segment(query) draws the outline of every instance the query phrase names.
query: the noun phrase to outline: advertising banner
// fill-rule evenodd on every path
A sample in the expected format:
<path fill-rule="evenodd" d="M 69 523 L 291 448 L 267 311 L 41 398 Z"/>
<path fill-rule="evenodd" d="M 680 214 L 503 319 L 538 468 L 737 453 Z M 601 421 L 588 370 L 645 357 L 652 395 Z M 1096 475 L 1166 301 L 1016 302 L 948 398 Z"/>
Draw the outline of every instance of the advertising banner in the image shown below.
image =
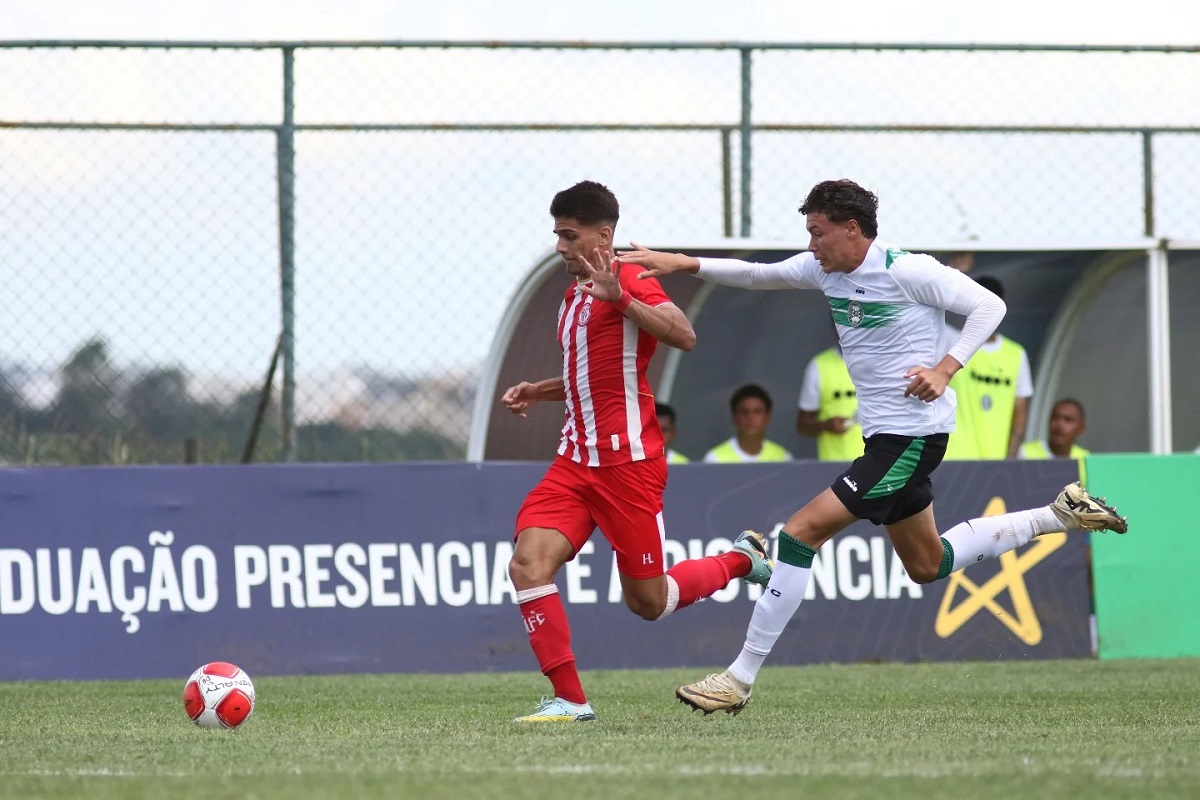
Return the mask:
<path fill-rule="evenodd" d="M 0 471 L 0 680 L 182 677 L 207 660 L 232 660 L 252 674 L 493 671 L 537 669 L 507 575 L 516 510 L 545 467 L 526 463 L 8 469 Z M 860 521 L 818 551 L 808 597 L 770 659 L 772 664 L 1089 656 L 1085 537 L 1051 534 L 999 559 L 980 563 L 933 585 L 911 583 L 882 529 Z M 646 622 L 625 609 L 608 544 L 599 532 L 559 576 L 581 669 L 718 665 L 737 655 L 759 589 L 735 582 L 712 598 L 658 622 Z M 665 509 L 668 562 L 725 551 L 742 529 L 774 530 L 838 474 L 838 465 L 801 462 L 775 465 L 688 465 L 671 469 Z M 935 507 L 941 530 L 972 517 L 1046 504 L 1076 472 L 1072 462 L 944 463 L 935 473 Z"/>
<path fill-rule="evenodd" d="M 1122 536 L 1111 534 L 1092 534 L 1099 649 L 1101 659 L 1200 656 L 1200 619 L 1193 611 L 1200 607 L 1200 586 L 1195 579 L 1195 565 L 1200 562 L 1200 539 L 1187 515 L 1187 499 L 1200 483 L 1200 456 L 1192 454 L 1169 455 L 1095 455 L 1087 458 L 1089 486 L 1099 494 L 1105 494 L 1129 520 L 1129 533 Z"/>

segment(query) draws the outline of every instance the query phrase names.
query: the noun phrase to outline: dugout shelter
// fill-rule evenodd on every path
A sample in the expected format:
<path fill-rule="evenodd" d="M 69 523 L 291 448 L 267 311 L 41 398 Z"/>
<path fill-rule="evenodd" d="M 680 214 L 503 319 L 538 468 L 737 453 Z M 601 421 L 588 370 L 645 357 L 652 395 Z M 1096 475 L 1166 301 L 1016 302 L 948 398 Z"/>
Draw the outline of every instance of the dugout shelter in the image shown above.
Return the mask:
<path fill-rule="evenodd" d="M 1045 438 L 1049 410 L 1058 397 L 1077 397 L 1086 407 L 1088 429 L 1080 443 L 1094 452 L 1187 452 L 1200 445 L 1200 243 L 1145 240 L 1106 243 L 1020 245 L 997 243 L 901 243 L 906 249 L 940 256 L 968 250 L 975 254 L 971 277 L 990 275 L 1004 283 L 1009 310 L 998 331 L 1026 347 L 1034 375 L 1027 439 Z M 815 458 L 815 440 L 797 434 L 795 420 L 801 380 L 807 360 L 834 342 L 827 303 L 819 291 L 752 291 L 709 284 L 684 273 L 664 278 L 664 289 L 689 317 L 697 333 L 697 345 L 690 354 L 660 346 L 648 373 L 657 398 L 676 407 L 679 433 L 673 447 L 695 459 L 731 434 L 727 398 L 741 383 L 760 383 L 773 395 L 774 411 L 768 437 L 787 446 L 798 458 Z M 561 356 L 554 333 L 557 309 L 569 280 L 558 254 L 550 252 L 534 264 L 509 301 L 481 374 L 468 445 L 468 460 L 550 460 L 563 422 L 561 408 L 535 407 L 524 421 L 510 414 L 498 401 L 504 389 L 523 380 L 541 380 L 561 373 Z M 805 248 L 807 244 L 730 239 L 715 243 L 663 242 L 648 245 L 654 249 L 765 262 L 780 261 Z"/>

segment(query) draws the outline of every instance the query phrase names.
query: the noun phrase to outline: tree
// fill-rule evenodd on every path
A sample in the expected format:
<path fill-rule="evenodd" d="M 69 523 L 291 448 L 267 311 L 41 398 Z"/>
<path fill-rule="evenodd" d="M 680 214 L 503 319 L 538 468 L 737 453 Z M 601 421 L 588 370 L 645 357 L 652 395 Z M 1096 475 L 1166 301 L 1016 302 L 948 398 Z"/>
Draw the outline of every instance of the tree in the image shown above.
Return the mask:
<path fill-rule="evenodd" d="M 0 425 L 6 426 L 14 425 L 23 418 L 25 410 L 25 403 L 15 387 L 4 373 L 0 372 Z"/>
<path fill-rule="evenodd" d="M 60 431 L 88 434 L 106 433 L 115 430 L 117 423 L 114 412 L 118 374 L 110 362 L 105 341 L 94 337 L 71 356 L 61 371 L 59 393 L 53 405 L 54 424 Z"/>
<path fill-rule="evenodd" d="M 179 442 L 196 432 L 192 430 L 195 404 L 188 392 L 186 376 L 181 369 L 173 367 L 152 369 L 134 382 L 127 395 L 127 410 L 129 421 L 135 429 L 152 437 Z"/>
<path fill-rule="evenodd" d="M 353 431 L 334 423 L 317 423 L 300 426 L 297 432 L 299 444 L 299 459 L 308 462 L 356 462 L 429 461 L 460 460 L 466 456 L 462 446 L 434 432 L 423 429 L 416 429 L 402 432 L 379 427 Z"/>

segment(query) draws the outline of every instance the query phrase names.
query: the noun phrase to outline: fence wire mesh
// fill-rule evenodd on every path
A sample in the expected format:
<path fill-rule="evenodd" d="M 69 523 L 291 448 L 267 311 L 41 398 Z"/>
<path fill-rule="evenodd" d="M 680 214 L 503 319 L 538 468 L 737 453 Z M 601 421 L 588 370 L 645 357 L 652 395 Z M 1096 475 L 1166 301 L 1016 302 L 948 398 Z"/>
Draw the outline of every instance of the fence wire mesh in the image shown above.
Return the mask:
<path fill-rule="evenodd" d="M 182 45 L 127 43 L 0 43 L 0 265 L 8 301 L 0 322 L 0 460 L 10 463 L 168 463 L 181 461 L 457 459 L 464 456 L 477 378 L 506 302 L 519 281 L 553 244 L 547 208 L 553 193 L 586 177 L 603 181 L 623 200 L 618 238 L 710 242 L 730 234 L 803 242 L 799 202 L 812 182 L 849 175 L 880 193 L 883 230 L 913 241 L 1079 243 L 1153 236 L 1200 239 L 1200 53 L 1158 50 L 812 46 L 332 44 Z M 286 308 L 281 269 L 294 277 L 294 324 Z M 280 227 L 294 215 L 294 262 Z M 294 404 L 283 403 L 286 373 L 294 376 Z M 294 206 L 282 185 L 294 177 Z"/>

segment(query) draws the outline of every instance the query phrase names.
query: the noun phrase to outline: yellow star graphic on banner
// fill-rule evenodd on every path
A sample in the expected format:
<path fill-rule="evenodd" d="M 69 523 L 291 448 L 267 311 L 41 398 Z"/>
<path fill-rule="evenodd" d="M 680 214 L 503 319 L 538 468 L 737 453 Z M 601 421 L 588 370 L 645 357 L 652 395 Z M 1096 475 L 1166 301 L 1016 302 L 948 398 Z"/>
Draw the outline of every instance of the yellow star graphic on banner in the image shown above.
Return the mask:
<path fill-rule="evenodd" d="M 1004 553 L 999 557 L 1000 571 L 980 586 L 965 576 L 965 570 L 960 570 L 951 575 L 940 605 L 935 624 L 935 633 L 942 638 L 950 637 L 980 611 L 986 608 L 1025 644 L 1036 645 L 1042 640 L 1042 630 L 1024 580 L 1024 574 L 1067 542 L 1067 533 L 1049 533 L 1037 537 L 1018 554 L 1015 550 Z M 996 496 L 990 501 L 982 516 L 987 517 L 1006 513 L 1006 505 L 1003 498 Z M 1010 594 L 1014 613 L 1010 614 L 996 600 L 1006 589 Z M 952 605 L 960 587 L 968 596 L 956 606 Z"/>

